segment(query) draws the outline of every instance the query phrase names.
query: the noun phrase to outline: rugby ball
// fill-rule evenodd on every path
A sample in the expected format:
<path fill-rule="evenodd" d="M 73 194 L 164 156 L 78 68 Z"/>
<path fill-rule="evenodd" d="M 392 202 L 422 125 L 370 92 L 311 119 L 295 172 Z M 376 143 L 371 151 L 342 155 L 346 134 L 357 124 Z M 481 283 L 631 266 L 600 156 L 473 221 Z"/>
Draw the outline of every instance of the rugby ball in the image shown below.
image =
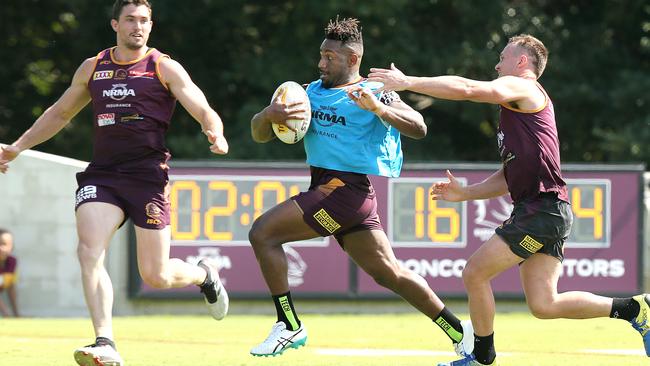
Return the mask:
<path fill-rule="evenodd" d="M 286 121 L 287 126 L 273 122 L 272 127 L 275 134 L 282 142 L 289 144 L 295 144 L 303 138 L 309 127 L 311 116 L 311 111 L 309 99 L 305 90 L 300 84 L 292 81 L 286 81 L 279 86 L 275 91 L 271 100 L 272 102 L 279 97 L 281 102 L 285 104 L 298 102 L 302 102 L 303 106 L 306 110 L 305 119 L 291 119 Z M 288 125 L 295 130 L 287 128 Z"/>

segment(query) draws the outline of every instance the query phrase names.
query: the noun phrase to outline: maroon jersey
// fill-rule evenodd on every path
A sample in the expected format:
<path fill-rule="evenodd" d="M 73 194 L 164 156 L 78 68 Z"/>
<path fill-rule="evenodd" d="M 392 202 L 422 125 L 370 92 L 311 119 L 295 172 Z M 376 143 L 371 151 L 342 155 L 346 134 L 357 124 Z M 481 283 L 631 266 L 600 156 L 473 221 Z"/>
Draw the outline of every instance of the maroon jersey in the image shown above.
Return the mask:
<path fill-rule="evenodd" d="M 554 113 L 553 104 L 541 85 L 537 84 L 546 97 L 546 104 L 538 110 L 519 110 L 505 104 L 501 105 L 499 129 L 497 136 L 499 152 L 503 163 L 505 176 L 510 194 L 515 203 L 538 196 L 540 192 L 556 192 L 559 199 L 568 202 L 568 194 L 566 186 L 561 174 L 559 144 Z"/>
<path fill-rule="evenodd" d="M 16 279 L 16 273 L 17 259 L 13 256 L 9 255 L 4 262 L 5 263 L 0 263 L 0 289 L 9 287 L 15 283 Z"/>
<path fill-rule="evenodd" d="M 141 59 L 130 62 L 120 62 L 115 59 L 113 54 L 115 47 L 99 52 L 93 72 L 88 82 L 88 86 L 92 99 L 94 118 L 94 144 L 93 157 L 87 171 L 101 171 L 141 175 L 144 179 L 155 179 L 162 176 L 157 174 L 149 175 L 153 170 L 166 170 L 166 163 L 170 156 L 164 140 L 164 136 L 168 128 L 175 107 L 176 101 L 161 79 L 158 66 L 161 59 L 168 56 L 151 47 Z"/>
<path fill-rule="evenodd" d="M 14 273 L 16 269 L 16 267 L 17 261 L 15 257 L 11 255 L 8 255 L 4 263 L 0 263 L 0 274 L 10 273 Z"/>

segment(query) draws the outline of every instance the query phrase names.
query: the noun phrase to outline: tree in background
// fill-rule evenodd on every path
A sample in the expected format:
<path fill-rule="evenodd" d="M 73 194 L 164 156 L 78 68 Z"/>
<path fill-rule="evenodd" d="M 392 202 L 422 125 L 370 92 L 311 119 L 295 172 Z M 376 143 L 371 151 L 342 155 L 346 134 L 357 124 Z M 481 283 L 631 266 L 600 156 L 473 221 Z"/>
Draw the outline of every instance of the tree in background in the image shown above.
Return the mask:
<path fill-rule="evenodd" d="M 604 0 L 563 2 L 558 0 L 469 2 L 392 0 L 370 2 L 357 0 L 311 1 L 212 1 L 191 2 L 154 1 L 155 15 L 151 44 L 162 51 L 173 50 L 172 57 L 182 62 L 224 120 L 225 132 L 232 146 L 228 159 L 273 160 L 304 159 L 302 145 L 289 146 L 279 142 L 266 145 L 255 144 L 249 136 L 249 122 L 253 113 L 268 103 L 274 88 L 286 79 L 305 83 L 318 77 L 314 66 L 324 22 L 336 15 L 358 17 L 362 22 L 367 50 L 361 69 L 366 73 L 371 66 L 386 67 L 392 62 L 416 75 L 455 74 L 485 80 L 493 78 L 498 55 L 510 36 L 529 32 L 544 41 L 550 52 L 550 63 L 541 80 L 554 98 L 564 162 L 650 162 L 650 8 L 644 0 Z M 112 1 L 105 1 L 103 6 L 81 0 L 36 0 L 4 2 L 0 18 L 0 49 L 3 65 L 0 69 L 0 142 L 11 143 L 68 85 L 79 62 L 116 42 L 108 21 Z M 422 112 L 431 131 L 424 141 L 404 141 L 406 162 L 447 160 L 480 161 L 497 159 L 494 134 L 497 124 L 497 110 L 490 105 L 452 103 L 406 93 L 401 96 Z M 80 159 L 90 158 L 92 121 L 88 107 L 61 133 L 41 147 L 44 151 Z M 192 118 L 179 108 L 174 117 L 168 142 L 175 159 L 209 159 L 204 149 L 195 148 L 205 140 L 196 131 Z"/>

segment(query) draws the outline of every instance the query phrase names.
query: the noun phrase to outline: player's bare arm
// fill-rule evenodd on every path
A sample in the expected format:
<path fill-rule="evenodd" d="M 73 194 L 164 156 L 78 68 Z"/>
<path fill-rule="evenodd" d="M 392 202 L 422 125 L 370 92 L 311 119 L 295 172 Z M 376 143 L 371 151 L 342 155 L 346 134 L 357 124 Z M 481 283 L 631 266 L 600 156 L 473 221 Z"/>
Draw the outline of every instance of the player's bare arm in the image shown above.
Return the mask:
<path fill-rule="evenodd" d="M 391 64 L 391 69 L 371 68 L 368 80 L 380 82 L 384 84 L 383 90 L 407 90 L 441 99 L 456 100 L 466 100 L 476 102 L 496 104 L 515 103 L 521 103 L 525 104 L 517 108 L 530 109 L 531 103 L 542 105 L 544 101 L 544 95 L 538 90 L 534 81 L 520 77 L 512 76 L 504 76 L 491 81 L 480 81 L 457 76 L 449 75 L 433 77 L 420 77 L 408 76 Z"/>
<path fill-rule="evenodd" d="M 164 58 L 160 63 L 160 70 L 161 76 L 171 92 L 194 119 L 201 124 L 202 130 L 206 135 L 211 145 L 210 150 L 216 154 L 226 154 L 229 149 L 228 143 L 223 134 L 223 124 L 221 119 L 217 113 L 211 108 L 204 94 L 192 80 L 186 70 L 177 62 L 168 58 Z"/>
<path fill-rule="evenodd" d="M 387 105 L 382 103 L 369 89 L 356 86 L 358 87 L 352 87 L 347 90 L 349 98 L 355 102 L 361 108 L 373 112 L 383 120 L 387 122 L 399 130 L 401 134 L 416 139 L 420 139 L 426 136 L 427 132 L 427 127 L 421 114 L 413 109 L 405 103 L 398 100 L 394 101 Z"/>
<path fill-rule="evenodd" d="M 253 140 L 259 143 L 264 143 L 270 141 L 275 138 L 272 128 L 272 123 L 282 124 L 286 125 L 286 121 L 292 119 L 305 119 L 305 114 L 307 111 L 304 107 L 301 102 L 295 102 L 286 104 L 281 102 L 281 95 L 278 95 L 270 104 L 252 118 L 251 123 L 251 133 Z M 292 129 L 290 126 L 286 127 Z"/>
<path fill-rule="evenodd" d="M 71 84 L 58 100 L 44 112 L 24 134 L 11 145 L 0 147 L 0 172 L 4 173 L 8 168 L 8 163 L 14 159 L 23 151 L 31 148 L 49 139 L 55 135 L 70 122 L 73 117 L 90 101 L 90 94 L 88 90 L 87 83 L 91 76 L 95 63 L 95 57 L 86 60 L 81 64 L 74 74 Z"/>
<path fill-rule="evenodd" d="M 468 186 L 462 186 L 459 181 L 455 178 L 449 170 L 446 171 L 448 182 L 438 182 L 433 184 L 430 197 L 434 200 L 442 200 L 454 202 L 473 200 L 486 199 L 500 196 L 508 193 L 508 190 L 503 168 L 501 168 L 482 182 Z"/>

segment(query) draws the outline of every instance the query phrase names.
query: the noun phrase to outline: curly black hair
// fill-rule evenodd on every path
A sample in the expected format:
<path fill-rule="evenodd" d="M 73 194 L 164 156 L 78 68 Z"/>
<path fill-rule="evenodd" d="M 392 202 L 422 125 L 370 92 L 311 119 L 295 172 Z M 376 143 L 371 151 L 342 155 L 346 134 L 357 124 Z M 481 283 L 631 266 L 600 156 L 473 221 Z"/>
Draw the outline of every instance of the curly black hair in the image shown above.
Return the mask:
<path fill-rule="evenodd" d="M 330 20 L 325 30 L 326 39 L 341 41 L 343 43 L 363 43 L 362 36 L 362 27 L 359 26 L 360 22 L 357 18 L 345 18 L 340 21 L 338 15 L 335 20 Z"/>

